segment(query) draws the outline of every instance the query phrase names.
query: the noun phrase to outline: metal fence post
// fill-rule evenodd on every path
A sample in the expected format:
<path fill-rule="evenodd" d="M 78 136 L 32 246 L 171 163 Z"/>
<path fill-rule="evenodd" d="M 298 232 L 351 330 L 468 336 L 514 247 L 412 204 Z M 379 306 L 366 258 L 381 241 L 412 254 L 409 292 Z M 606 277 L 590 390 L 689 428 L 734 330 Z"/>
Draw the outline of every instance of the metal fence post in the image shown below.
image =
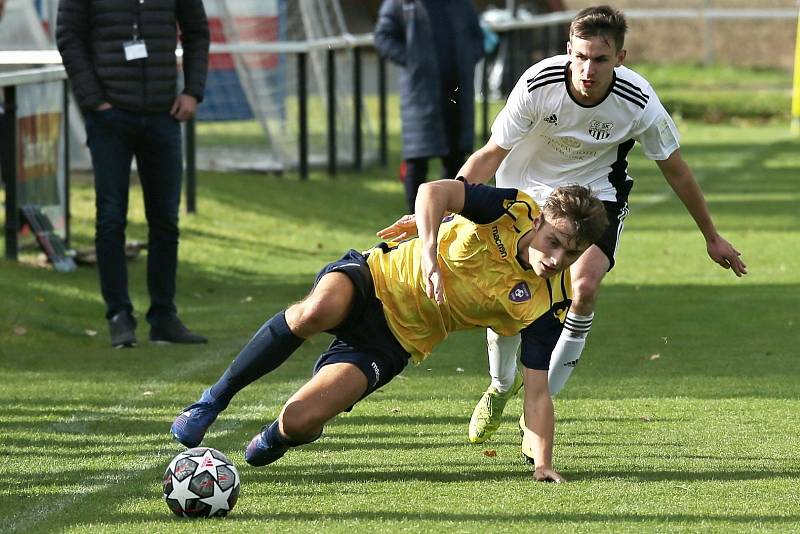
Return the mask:
<path fill-rule="evenodd" d="M 361 51 L 358 46 L 354 46 L 353 51 L 353 83 L 354 91 L 353 95 L 354 117 L 354 136 L 353 140 L 354 144 L 353 148 L 354 152 L 354 167 L 357 171 L 362 169 L 362 132 L 361 128 L 362 112 L 362 94 L 361 71 Z"/>
<path fill-rule="evenodd" d="M 65 238 L 64 243 L 67 250 L 70 246 L 71 228 L 71 217 L 70 186 L 71 178 L 70 167 L 71 163 L 70 158 L 70 124 L 69 117 L 70 91 L 69 80 L 65 79 L 63 83 L 63 116 L 64 132 L 63 134 L 64 146 L 65 200 Z"/>
<path fill-rule="evenodd" d="M 330 47 L 327 51 L 327 93 L 328 115 L 328 173 L 331 177 L 335 176 L 337 171 L 336 120 L 336 80 L 335 49 Z"/>
<path fill-rule="evenodd" d="M 2 122 L 3 133 L 0 157 L 2 161 L 2 174 L 5 185 L 5 241 L 6 245 L 5 256 L 7 260 L 16 260 L 18 252 L 19 213 L 17 196 L 16 127 L 16 115 L 17 111 L 16 98 L 16 86 L 9 86 L 4 88 L 4 102 L 5 112 Z"/>
<path fill-rule="evenodd" d="M 481 81 L 482 103 L 481 110 L 482 132 L 484 142 L 488 141 L 489 136 L 488 129 L 488 117 L 489 99 L 488 94 L 489 90 L 488 85 L 488 70 L 489 56 L 484 54 L 481 76 Z"/>
<path fill-rule="evenodd" d="M 300 180 L 308 180 L 308 133 L 307 100 L 307 74 L 306 70 L 307 52 L 301 52 L 297 54 L 298 95 L 299 147 L 299 157 L 298 166 Z"/>
<path fill-rule="evenodd" d="M 386 60 L 378 54 L 378 76 L 379 110 L 379 150 L 380 164 L 385 167 L 388 163 L 388 138 L 387 115 L 387 98 L 386 75 Z"/>

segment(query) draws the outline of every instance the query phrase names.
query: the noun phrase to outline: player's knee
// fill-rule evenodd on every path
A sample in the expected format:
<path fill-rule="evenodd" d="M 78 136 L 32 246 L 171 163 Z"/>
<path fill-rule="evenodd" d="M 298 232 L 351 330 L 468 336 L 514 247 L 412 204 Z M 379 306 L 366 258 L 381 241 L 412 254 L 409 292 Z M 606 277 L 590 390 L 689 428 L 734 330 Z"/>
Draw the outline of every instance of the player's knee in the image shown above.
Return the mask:
<path fill-rule="evenodd" d="M 291 440 L 298 443 L 309 443 L 316 440 L 321 434 L 325 422 L 324 418 L 305 402 L 296 401 L 288 403 L 284 408 L 280 416 L 282 432 Z"/>
<path fill-rule="evenodd" d="M 573 296 L 572 300 L 573 304 L 573 309 L 581 309 L 588 313 L 593 311 L 599 290 L 599 282 L 588 279 L 577 279 L 572 282 Z"/>
<path fill-rule="evenodd" d="M 293 332 L 302 337 L 306 337 L 323 331 L 333 327 L 331 317 L 332 315 L 330 305 L 319 299 L 310 298 L 293 306 L 292 315 L 293 320 L 290 326 Z"/>

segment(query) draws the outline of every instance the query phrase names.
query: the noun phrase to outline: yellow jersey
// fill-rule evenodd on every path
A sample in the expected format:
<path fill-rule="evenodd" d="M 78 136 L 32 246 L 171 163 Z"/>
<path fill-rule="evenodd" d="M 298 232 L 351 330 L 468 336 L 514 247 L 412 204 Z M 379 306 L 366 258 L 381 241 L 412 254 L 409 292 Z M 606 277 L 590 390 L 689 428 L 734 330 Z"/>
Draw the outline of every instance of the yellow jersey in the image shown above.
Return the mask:
<path fill-rule="evenodd" d="M 540 278 L 530 267 L 524 267 L 518 260 L 518 243 L 525 234 L 534 230 L 533 222 L 541 210 L 528 195 L 515 189 L 503 189 L 477 184 L 465 184 L 465 204 L 461 214 L 449 216 L 442 222 L 438 236 L 438 261 L 442 275 L 446 303 L 440 306 L 426 295 L 421 258 L 422 240 L 415 238 L 399 243 L 384 243 L 368 251 L 368 262 L 374 283 L 376 296 L 381 301 L 390 330 L 416 363 L 423 361 L 450 332 L 478 327 L 489 328 L 504 336 L 523 332 L 523 362 L 527 367 L 546 369 L 568 308 L 571 290 L 568 270 L 549 279 Z"/>

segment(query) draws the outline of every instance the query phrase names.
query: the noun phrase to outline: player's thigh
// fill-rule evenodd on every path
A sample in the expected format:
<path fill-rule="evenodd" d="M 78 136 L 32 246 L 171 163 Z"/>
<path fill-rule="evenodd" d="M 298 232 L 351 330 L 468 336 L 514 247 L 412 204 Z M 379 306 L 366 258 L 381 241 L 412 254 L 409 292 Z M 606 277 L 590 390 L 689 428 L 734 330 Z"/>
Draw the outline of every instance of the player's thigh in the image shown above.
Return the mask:
<path fill-rule="evenodd" d="M 281 423 L 287 433 L 291 435 L 292 431 L 311 431 L 319 429 L 328 421 L 360 400 L 367 390 L 368 382 L 364 372 L 354 364 L 341 362 L 325 365 L 287 401 L 281 415 Z"/>
<path fill-rule="evenodd" d="M 346 274 L 336 271 L 328 273 L 321 277 L 309 295 L 300 302 L 289 307 L 286 312 L 286 320 L 293 332 L 303 337 L 307 334 L 311 334 L 330 329 L 342 323 L 352 308 L 355 294 L 354 284 Z"/>

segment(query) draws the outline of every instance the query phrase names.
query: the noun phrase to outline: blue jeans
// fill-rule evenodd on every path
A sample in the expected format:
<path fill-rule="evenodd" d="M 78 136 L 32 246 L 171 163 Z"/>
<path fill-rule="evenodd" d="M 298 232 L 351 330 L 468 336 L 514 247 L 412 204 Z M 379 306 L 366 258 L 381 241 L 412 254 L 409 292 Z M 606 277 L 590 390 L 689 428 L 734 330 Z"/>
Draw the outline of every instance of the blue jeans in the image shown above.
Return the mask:
<path fill-rule="evenodd" d="M 95 242 L 101 290 L 106 306 L 106 317 L 109 318 L 122 311 L 133 312 L 133 306 L 129 297 L 125 242 L 131 168 L 132 159 L 135 155 L 143 194 L 148 230 L 147 281 L 151 302 L 146 318 L 152 324 L 162 318 L 176 313 L 175 303 L 177 256 L 179 234 L 178 221 L 182 176 L 182 153 L 180 123 L 166 112 L 154 113 L 139 113 L 113 108 L 105 111 L 87 111 L 84 116 L 94 171 L 96 200 L 96 227 Z"/>

